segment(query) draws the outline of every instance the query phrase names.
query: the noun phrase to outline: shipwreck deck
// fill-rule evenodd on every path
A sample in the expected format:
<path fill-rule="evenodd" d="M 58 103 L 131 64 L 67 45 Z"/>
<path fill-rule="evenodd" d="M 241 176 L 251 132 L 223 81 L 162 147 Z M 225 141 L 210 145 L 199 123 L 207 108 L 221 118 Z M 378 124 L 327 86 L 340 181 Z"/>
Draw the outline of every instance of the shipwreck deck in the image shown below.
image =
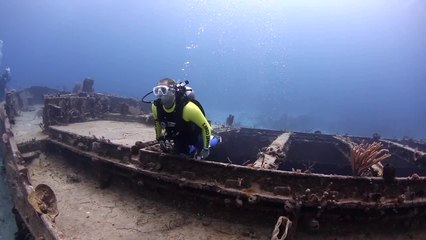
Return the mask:
<path fill-rule="evenodd" d="M 289 229 L 288 235 L 297 239 L 387 239 L 391 236 L 396 239 L 424 238 L 424 218 L 426 214 L 426 155 L 421 142 L 359 137 L 340 136 L 261 129 L 237 128 L 222 126 L 214 130 L 223 138 L 223 143 L 214 148 L 207 160 L 198 160 L 161 151 L 155 137 L 151 115 L 142 112 L 129 114 L 129 109 L 138 109 L 138 102 L 127 99 L 110 97 L 100 94 L 57 94 L 44 97 L 44 105 L 13 107 L 22 101 L 9 96 L 8 117 L 0 111 L 4 123 L 2 138 L 8 178 L 11 183 L 15 205 L 34 237 L 49 239 L 268 239 L 274 234 L 283 235 Z M 354 143 L 379 142 L 389 149 L 390 158 L 386 161 L 394 167 L 393 177 L 354 176 L 353 161 L 350 154 Z M 36 192 L 41 183 L 49 186 L 56 195 L 59 214 L 52 223 L 51 215 L 40 210 L 40 203 L 27 201 L 27 197 Z M 383 233 L 384 226 L 389 230 Z"/>
<path fill-rule="evenodd" d="M 66 160 L 58 154 L 50 153 L 41 155 L 29 166 L 31 181 L 35 186 L 41 183 L 49 185 L 55 193 L 58 200 L 58 208 L 60 213 L 56 219 L 56 223 L 59 229 L 63 231 L 67 239 L 197 239 L 249 239 L 251 235 L 258 239 L 267 239 L 270 234 L 270 229 L 252 225 L 246 225 L 224 221 L 220 219 L 207 216 L 204 208 L 192 208 L 192 212 L 187 210 L 190 206 L 181 206 L 179 202 L 166 202 L 158 193 L 154 194 L 148 191 L 143 192 L 128 188 L 125 182 L 115 182 L 109 187 L 101 190 L 98 183 L 93 177 L 91 171 L 84 167 Z"/>
<path fill-rule="evenodd" d="M 153 127 L 143 123 L 131 122 L 124 122 L 104 120 L 95 120 L 86 122 L 74 123 L 62 126 L 51 126 L 50 128 L 57 130 L 87 137 L 95 136 L 98 138 L 103 138 L 108 139 L 113 143 L 125 146 L 131 146 L 137 141 L 147 142 L 155 140 L 155 131 Z M 42 105 L 35 106 L 33 111 L 22 112 L 19 116 L 16 117 L 16 124 L 12 127 L 17 144 L 33 140 L 38 140 L 47 139 L 49 136 L 43 133 L 40 124 L 42 124 L 42 120 L 40 116 L 38 116 L 41 109 Z"/>
<path fill-rule="evenodd" d="M 30 181 L 33 186 L 40 184 L 48 184 L 56 194 L 59 213 L 55 220 L 57 226 L 64 234 L 66 239 L 212 239 L 269 239 L 272 229 L 272 225 L 264 226 L 260 223 L 247 224 L 247 221 L 236 220 L 232 222 L 223 219 L 217 214 L 211 212 L 208 208 L 181 202 L 170 198 L 164 199 L 161 194 L 143 190 L 129 188 L 125 181 L 113 181 L 112 185 L 105 189 L 101 189 L 97 180 L 90 168 L 82 162 L 64 157 L 62 153 L 47 151 L 36 158 L 28 165 Z M 101 121 L 75 123 L 64 126 L 53 126 L 52 128 L 61 131 L 88 137 L 94 136 L 107 139 L 116 144 L 127 146 L 133 145 L 137 141 L 151 141 L 155 139 L 155 133 L 153 128 L 144 124 L 131 122 Z M 47 139 L 47 135 L 43 134 L 39 125 L 42 119 L 35 117 L 37 110 L 24 112 L 16 118 L 16 123 L 13 128 L 13 132 L 19 132 L 16 140 L 21 143 L 33 140 Z"/>
<path fill-rule="evenodd" d="M 113 181 L 112 185 L 104 189 L 100 188 L 98 181 L 92 170 L 83 162 L 64 157 L 62 152 L 47 151 L 32 161 L 28 167 L 32 185 L 45 184 L 49 185 L 55 193 L 58 201 L 58 208 L 60 213 L 56 219 L 56 224 L 59 230 L 63 231 L 67 239 L 140 239 L 142 235 L 144 239 L 269 239 L 273 228 L 273 222 L 258 222 L 254 219 L 239 219 L 224 212 L 215 212 L 208 206 L 201 206 L 192 202 L 185 203 L 181 198 L 170 199 L 170 195 L 162 195 L 159 191 L 145 190 L 141 188 L 129 188 L 129 184 L 125 181 Z M 137 141 L 148 142 L 155 139 L 155 133 L 153 127 L 141 123 L 98 120 L 80 123 L 74 123 L 63 126 L 50 126 L 55 130 L 86 137 L 92 137 L 109 139 L 112 143 L 129 147 Z M 39 124 L 40 119 L 33 116 L 38 111 L 30 111 L 18 116 L 13 131 L 24 130 L 25 134 L 19 134 L 17 139 L 22 143 L 34 139 L 48 139 L 47 135 L 42 133 Z M 370 238 L 370 232 L 362 232 L 362 226 L 354 227 L 359 229 L 359 234 L 339 230 L 342 238 L 363 239 Z M 326 239 L 337 236 L 325 233 L 317 234 L 299 232 L 296 239 L 310 239 L 314 236 L 318 239 Z M 412 232 L 408 235 L 394 232 L 396 239 L 424 236 L 423 232 Z M 388 235 L 374 233 L 372 239 L 387 239 Z"/>

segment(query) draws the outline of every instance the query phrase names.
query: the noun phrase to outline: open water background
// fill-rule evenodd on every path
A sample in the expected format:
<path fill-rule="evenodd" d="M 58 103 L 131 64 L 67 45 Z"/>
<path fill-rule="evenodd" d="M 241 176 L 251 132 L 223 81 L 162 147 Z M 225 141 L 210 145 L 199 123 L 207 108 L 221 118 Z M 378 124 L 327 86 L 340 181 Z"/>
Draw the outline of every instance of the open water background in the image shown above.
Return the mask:
<path fill-rule="evenodd" d="M 375 132 L 387 137 L 401 137 L 426 138 L 426 98 L 424 92 L 426 88 L 426 1 L 422 0 L 224 0 L 123 0 L 71 0 L 55 1 L 51 0 L 19 1 L 0 0 L 0 39 L 4 41 L 2 67 L 11 66 L 13 77 L 10 87 L 20 88 L 32 85 L 44 85 L 71 90 L 87 76 L 95 78 L 95 90 L 140 98 L 163 77 L 171 77 L 179 80 L 188 79 L 209 118 L 224 123 L 227 114 L 235 114 L 235 121 L 244 126 L 302 131 L 371 136 Z"/>

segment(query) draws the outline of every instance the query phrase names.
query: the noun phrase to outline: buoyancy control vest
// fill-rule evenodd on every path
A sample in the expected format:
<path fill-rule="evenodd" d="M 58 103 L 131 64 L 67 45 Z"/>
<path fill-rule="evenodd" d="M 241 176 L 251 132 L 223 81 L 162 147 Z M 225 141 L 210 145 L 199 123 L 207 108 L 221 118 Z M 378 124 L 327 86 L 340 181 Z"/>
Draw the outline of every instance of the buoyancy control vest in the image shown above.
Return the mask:
<path fill-rule="evenodd" d="M 177 139 L 177 138 L 191 142 L 196 141 L 198 136 L 201 132 L 201 129 L 195 124 L 191 122 L 186 122 L 183 118 L 183 108 L 190 102 L 194 103 L 200 109 L 204 116 L 205 116 L 204 110 L 201 104 L 196 100 L 188 97 L 184 95 L 185 96 L 176 96 L 175 109 L 174 111 L 169 113 L 165 111 L 162 104 L 160 99 L 155 100 L 154 104 L 157 110 L 157 118 L 160 124 L 166 131 L 165 139 Z"/>

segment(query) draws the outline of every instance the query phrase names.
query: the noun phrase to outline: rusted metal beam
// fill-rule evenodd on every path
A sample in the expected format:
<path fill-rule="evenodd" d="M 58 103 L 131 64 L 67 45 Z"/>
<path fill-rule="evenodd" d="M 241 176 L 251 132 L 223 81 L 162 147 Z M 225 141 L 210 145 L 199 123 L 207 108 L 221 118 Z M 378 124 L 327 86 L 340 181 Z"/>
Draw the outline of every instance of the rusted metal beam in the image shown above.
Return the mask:
<path fill-rule="evenodd" d="M 6 169 L 7 176 L 10 183 L 13 202 L 18 213 L 33 236 L 39 239 L 53 240 L 64 239 L 64 234 L 58 230 L 55 224 L 43 214 L 40 216 L 26 200 L 28 196 L 34 189 L 28 177 L 28 171 L 25 166 L 21 165 L 22 157 L 12 134 L 7 143 L 1 142 L 0 145 L 2 148 Z M 1 125 L 2 132 L 8 131 L 5 129 L 10 129 L 8 118 L 5 118 Z"/>
<path fill-rule="evenodd" d="M 257 155 L 257 160 L 253 163 L 253 167 L 257 168 L 272 169 L 278 169 L 279 165 L 285 160 L 286 152 L 290 144 L 289 138 L 290 139 L 292 133 L 288 132 L 280 135 L 268 146 L 262 149 Z"/>
<path fill-rule="evenodd" d="M 394 141 L 382 139 L 381 142 L 386 143 L 389 145 L 390 150 L 392 154 L 397 155 L 406 161 L 409 162 L 426 165 L 426 153 L 418 149 L 398 143 Z"/>

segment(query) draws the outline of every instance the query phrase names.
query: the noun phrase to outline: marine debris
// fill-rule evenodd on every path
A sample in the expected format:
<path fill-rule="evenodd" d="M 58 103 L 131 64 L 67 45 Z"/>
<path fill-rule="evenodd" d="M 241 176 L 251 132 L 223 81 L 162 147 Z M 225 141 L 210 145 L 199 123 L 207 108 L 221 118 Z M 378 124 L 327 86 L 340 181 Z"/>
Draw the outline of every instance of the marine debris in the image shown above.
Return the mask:
<path fill-rule="evenodd" d="M 37 213 L 41 214 L 45 214 L 54 222 L 59 213 L 57 206 L 57 202 L 56 197 L 53 191 L 48 185 L 44 184 L 40 184 L 35 187 L 35 188 L 28 196 L 28 201 Z"/>
<path fill-rule="evenodd" d="M 226 126 L 232 126 L 234 122 L 234 115 L 231 114 L 230 113 L 226 119 Z"/>
<path fill-rule="evenodd" d="M 82 88 L 82 92 L 89 93 L 93 93 L 94 91 L 93 87 L 94 83 L 94 80 L 92 78 L 88 77 L 84 79 Z"/>
<path fill-rule="evenodd" d="M 77 94 L 81 92 L 81 84 L 77 83 L 78 84 L 75 84 L 73 89 L 72 92 L 72 93 Z"/>
<path fill-rule="evenodd" d="M 120 114 L 125 116 L 125 115 L 129 114 L 130 110 L 129 109 L 129 105 L 125 103 L 122 103 L 120 109 Z"/>
<path fill-rule="evenodd" d="M 288 218 L 284 216 L 280 216 L 278 219 L 275 227 L 272 234 L 271 240 L 283 240 L 288 239 L 287 237 L 289 234 L 289 230 L 292 226 L 292 221 Z"/>
<path fill-rule="evenodd" d="M 383 149 L 383 144 L 380 142 L 367 143 L 361 142 L 363 143 L 358 144 L 354 142 L 348 141 L 350 145 L 350 159 L 351 161 L 353 174 L 356 176 L 361 176 L 367 172 L 370 168 L 378 164 L 382 161 L 388 159 L 391 155 L 387 149 Z"/>

